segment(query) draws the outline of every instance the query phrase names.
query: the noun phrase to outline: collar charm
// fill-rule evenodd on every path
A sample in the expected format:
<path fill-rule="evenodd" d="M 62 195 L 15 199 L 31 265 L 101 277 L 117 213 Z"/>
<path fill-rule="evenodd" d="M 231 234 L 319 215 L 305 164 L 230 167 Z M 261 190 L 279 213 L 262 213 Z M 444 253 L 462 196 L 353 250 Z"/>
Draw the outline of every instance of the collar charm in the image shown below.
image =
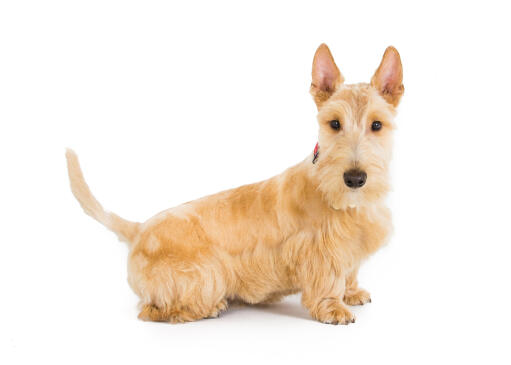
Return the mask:
<path fill-rule="evenodd" d="M 318 158 L 319 154 L 319 143 L 317 143 L 314 149 L 314 151 L 312 163 L 315 164 Z"/>

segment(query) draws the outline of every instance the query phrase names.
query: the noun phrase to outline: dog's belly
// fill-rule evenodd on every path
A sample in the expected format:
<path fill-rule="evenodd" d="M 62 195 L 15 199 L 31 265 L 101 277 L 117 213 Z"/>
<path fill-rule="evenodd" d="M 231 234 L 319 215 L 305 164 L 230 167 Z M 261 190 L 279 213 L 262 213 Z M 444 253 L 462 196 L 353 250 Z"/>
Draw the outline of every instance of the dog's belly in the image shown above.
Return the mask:
<path fill-rule="evenodd" d="M 277 296 L 290 294 L 298 290 L 287 268 L 274 254 L 273 250 L 261 250 L 266 252 L 265 254 L 254 252 L 242 254 L 232 260 L 232 269 L 236 277 L 230 296 L 251 304 L 266 302 Z"/>

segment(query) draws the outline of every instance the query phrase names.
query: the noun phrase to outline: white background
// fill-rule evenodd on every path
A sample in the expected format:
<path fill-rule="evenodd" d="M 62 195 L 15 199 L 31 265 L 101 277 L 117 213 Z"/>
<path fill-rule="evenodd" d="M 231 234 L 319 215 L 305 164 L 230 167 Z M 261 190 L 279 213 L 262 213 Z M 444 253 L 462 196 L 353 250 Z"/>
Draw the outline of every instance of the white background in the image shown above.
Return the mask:
<path fill-rule="evenodd" d="M 510 167 L 511 145 L 509 13 L 503 2 L 319 1 L 268 2 L 70 1 L 16 1 L 0 2 L 0 193 L 1 233 L 0 272 L 0 363 L 5 364 L 28 363 L 204 363 L 394 363 L 509 363 L 510 293 Z M 369 80 L 388 44 L 401 51 L 406 92 L 400 107 L 393 166 L 393 192 L 388 199 L 394 213 L 395 233 L 389 245 L 373 256 L 360 271 L 360 284 L 371 292 L 373 303 L 353 309 L 358 321 L 350 326 L 330 326 L 312 321 L 295 296 L 269 308 L 234 308 L 218 319 L 180 325 L 147 323 L 137 320 L 137 299 L 126 282 L 127 248 L 102 226 L 85 216 L 69 191 L 64 158 L 65 146 L 77 150 L 89 185 L 105 207 L 129 219 L 143 221 L 162 209 L 217 191 L 264 179 L 302 160 L 314 147 L 317 134 L 315 107 L 308 92 L 313 52 L 322 41 L 327 43 L 348 83 Z"/>

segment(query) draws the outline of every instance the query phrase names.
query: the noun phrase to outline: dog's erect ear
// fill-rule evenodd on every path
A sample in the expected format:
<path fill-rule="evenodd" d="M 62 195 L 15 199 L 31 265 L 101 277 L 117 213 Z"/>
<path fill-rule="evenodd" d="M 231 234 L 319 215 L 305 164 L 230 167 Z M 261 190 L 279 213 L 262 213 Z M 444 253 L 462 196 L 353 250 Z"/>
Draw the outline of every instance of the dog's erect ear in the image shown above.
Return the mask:
<path fill-rule="evenodd" d="M 321 44 L 316 51 L 313 62 L 312 75 L 312 82 L 310 91 L 318 107 L 331 96 L 344 81 L 344 79 L 336 65 L 327 44 Z"/>
<path fill-rule="evenodd" d="M 400 56 L 397 50 L 390 45 L 386 50 L 379 66 L 371 80 L 371 85 L 377 89 L 378 91 L 387 102 L 395 106 L 399 105 L 399 101 L 404 92 L 404 87 L 402 83 L 403 73 Z"/>

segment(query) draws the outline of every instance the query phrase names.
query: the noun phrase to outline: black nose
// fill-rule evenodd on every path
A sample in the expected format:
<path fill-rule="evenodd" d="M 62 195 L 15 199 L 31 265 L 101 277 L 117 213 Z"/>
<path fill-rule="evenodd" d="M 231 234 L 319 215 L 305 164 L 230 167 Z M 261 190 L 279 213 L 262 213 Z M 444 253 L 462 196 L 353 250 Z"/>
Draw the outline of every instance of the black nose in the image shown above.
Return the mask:
<path fill-rule="evenodd" d="M 365 172 L 358 169 L 352 169 L 350 170 L 345 172 L 343 178 L 344 176 L 344 181 L 347 186 L 351 188 L 356 189 L 362 187 L 365 183 L 367 178 L 367 174 Z"/>

